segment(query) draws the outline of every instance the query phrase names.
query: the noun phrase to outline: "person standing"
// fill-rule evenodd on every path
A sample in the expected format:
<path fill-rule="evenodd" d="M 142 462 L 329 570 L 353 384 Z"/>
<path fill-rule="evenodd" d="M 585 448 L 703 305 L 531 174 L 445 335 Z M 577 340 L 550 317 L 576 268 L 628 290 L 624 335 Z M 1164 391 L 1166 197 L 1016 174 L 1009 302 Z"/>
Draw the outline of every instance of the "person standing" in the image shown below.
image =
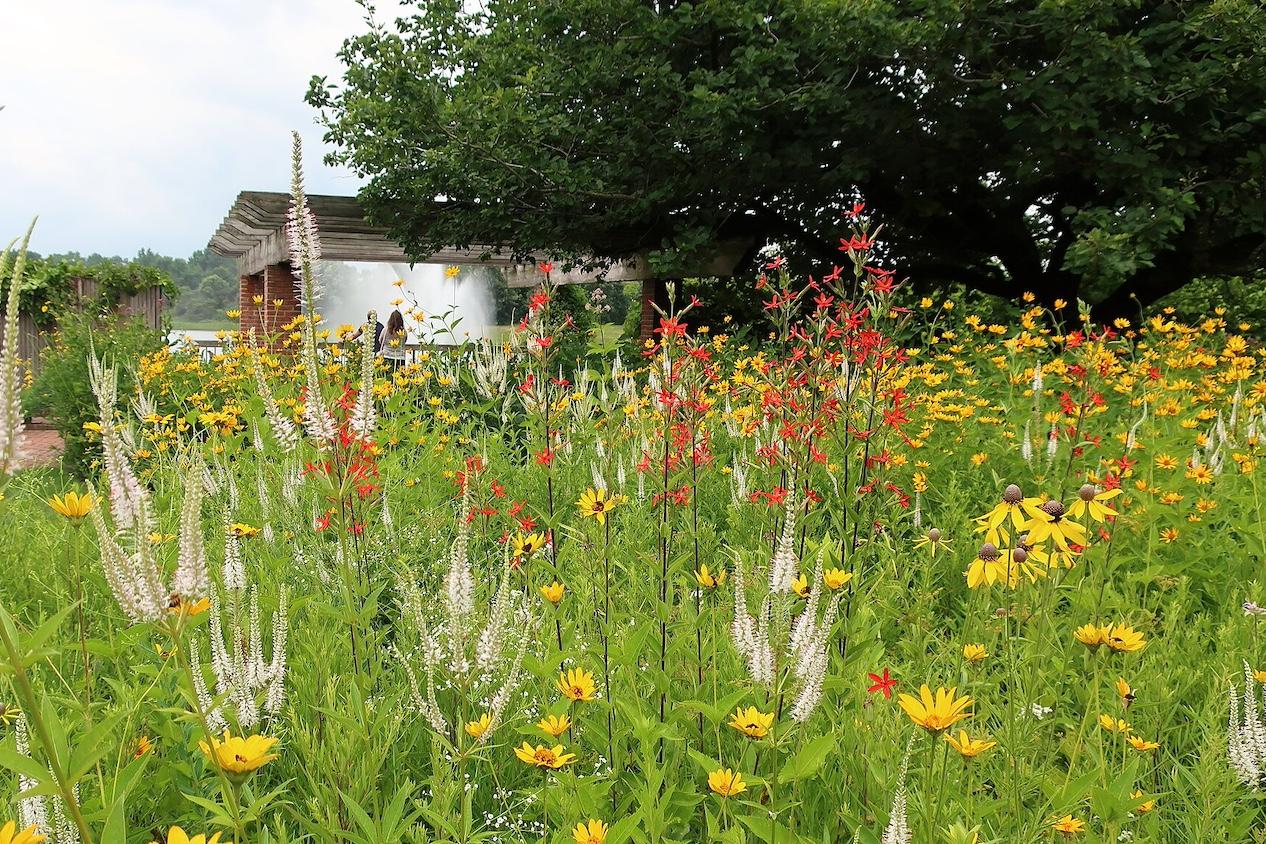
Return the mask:
<path fill-rule="evenodd" d="M 381 339 L 382 345 L 381 354 L 391 367 L 393 371 L 400 368 L 406 360 L 406 347 L 407 335 L 402 314 L 399 310 L 395 308 L 390 315 Z"/>
<path fill-rule="evenodd" d="M 376 311 L 370 310 L 367 314 L 366 322 L 372 322 L 374 325 L 374 354 L 377 355 L 381 354 L 383 350 L 383 339 L 384 327 L 382 322 L 377 319 Z M 354 342 L 360 338 L 363 333 L 364 325 L 361 325 L 350 337 L 349 342 Z"/>

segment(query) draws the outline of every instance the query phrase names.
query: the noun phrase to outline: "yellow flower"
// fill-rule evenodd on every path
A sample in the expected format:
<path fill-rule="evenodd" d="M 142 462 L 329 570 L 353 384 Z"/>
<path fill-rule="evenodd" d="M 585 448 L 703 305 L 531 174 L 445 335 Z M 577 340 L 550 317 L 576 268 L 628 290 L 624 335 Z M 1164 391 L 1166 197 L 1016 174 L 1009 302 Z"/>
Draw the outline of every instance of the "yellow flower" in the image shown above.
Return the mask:
<path fill-rule="evenodd" d="M 1259 683 L 1266 683 L 1266 671 L 1262 670 L 1253 670 L 1252 675 L 1255 681 Z"/>
<path fill-rule="evenodd" d="M 699 569 L 694 572 L 696 581 L 701 587 L 709 589 L 714 589 L 722 585 L 726 578 L 726 570 L 722 568 L 714 572 L 710 571 L 706 564 L 700 564 Z"/>
<path fill-rule="evenodd" d="M 1092 650 L 1096 650 L 1101 646 L 1107 643 L 1109 630 L 1109 627 L 1092 624 L 1087 624 L 1074 630 L 1074 637 L 1080 642 Z"/>
<path fill-rule="evenodd" d="M 1155 800 L 1150 799 L 1138 803 L 1136 807 L 1136 811 L 1141 814 L 1149 812 L 1155 807 Z M 1137 789 L 1132 792 L 1132 798 L 1139 801 L 1144 795 L 1142 791 Z"/>
<path fill-rule="evenodd" d="M 582 517 L 587 516 L 595 518 L 599 524 L 605 524 L 607 514 L 617 506 L 617 499 L 606 490 L 590 489 L 583 493 L 577 503 L 578 508 Z"/>
<path fill-rule="evenodd" d="M 537 727 L 547 734 L 554 738 L 557 738 L 569 729 L 572 723 L 567 713 L 560 715 L 548 715 L 538 722 Z"/>
<path fill-rule="evenodd" d="M 183 600 L 182 596 L 174 593 L 169 600 L 168 613 L 172 615 L 178 615 L 190 618 L 200 615 L 209 609 L 210 601 L 206 597 L 189 602 Z"/>
<path fill-rule="evenodd" d="M 573 838 L 576 844 L 605 844 L 608 826 L 600 820 L 594 819 L 589 819 L 587 824 L 578 822 L 573 832 Z"/>
<path fill-rule="evenodd" d="M 823 577 L 823 581 L 829 590 L 837 590 L 848 584 L 853 579 L 853 573 L 836 568 L 830 568 L 825 571 Z"/>
<path fill-rule="evenodd" d="M 555 580 L 548 585 L 541 585 L 540 592 L 544 599 L 550 603 L 556 605 L 562 600 L 565 592 L 565 586 Z"/>
<path fill-rule="evenodd" d="M 1074 818 L 1070 814 L 1051 823 L 1050 828 L 1065 835 L 1072 835 L 1085 831 L 1085 822 Z"/>
<path fill-rule="evenodd" d="M 561 745 L 556 745 L 552 748 L 546 745 L 534 746 L 525 741 L 521 747 L 514 749 L 516 756 L 525 763 L 536 767 L 557 770 L 576 761 L 576 755 L 564 752 L 565 748 Z"/>
<path fill-rule="evenodd" d="M 1100 492 L 1091 484 L 1085 484 L 1081 488 L 1076 499 L 1068 509 L 1068 515 L 1073 517 L 1080 518 L 1087 515 L 1094 522 L 1104 522 L 1110 517 L 1120 514 L 1105 503 L 1121 494 L 1121 488 L 1110 489 Z"/>
<path fill-rule="evenodd" d="M 1136 735 L 1131 735 L 1127 737 L 1127 741 L 1133 749 L 1142 752 L 1148 752 L 1159 748 L 1159 743 L 1146 740 Z"/>
<path fill-rule="evenodd" d="M 969 710 L 973 701 L 969 696 L 956 698 L 956 687 L 937 689 L 935 696 L 928 685 L 924 684 L 920 688 L 918 700 L 909 694 L 900 694 L 898 703 L 913 723 L 932 733 L 940 733 L 971 714 Z"/>
<path fill-rule="evenodd" d="M 172 826 L 169 830 L 166 839 L 165 844 L 218 844 L 221 833 L 214 833 L 209 839 L 203 834 L 189 836 L 180 826 Z M 0 835 L 0 844 L 4 840 L 2 835 Z M 151 842 L 151 844 L 160 844 L 160 842 Z"/>
<path fill-rule="evenodd" d="M 1113 686 L 1121 699 L 1124 708 L 1128 708 L 1135 698 L 1134 691 L 1128 682 L 1122 678 L 1118 678 Z"/>
<path fill-rule="evenodd" d="M 802 598 L 808 598 L 811 591 L 805 574 L 802 571 L 794 580 L 792 584 L 792 589 Z"/>
<path fill-rule="evenodd" d="M 240 538 L 246 538 L 255 536 L 260 533 L 260 528 L 244 523 L 233 523 L 228 527 L 229 533 Z"/>
<path fill-rule="evenodd" d="M 1130 732 L 1131 728 L 1129 724 L 1123 719 L 1113 717 L 1105 714 L 1101 714 L 1098 719 L 1100 726 L 1106 731 L 1126 734 Z"/>
<path fill-rule="evenodd" d="M 724 798 L 729 798 L 745 791 L 747 787 L 740 775 L 729 768 L 713 770 L 708 776 L 708 785 L 713 792 Z"/>
<path fill-rule="evenodd" d="M 732 715 L 728 724 L 729 726 L 750 738 L 758 739 L 766 736 L 774 721 L 773 713 L 761 713 L 755 706 L 750 706 L 745 710 L 739 706 Z"/>
<path fill-rule="evenodd" d="M 0 844 L 40 844 L 46 840 L 44 836 L 37 833 L 37 827 L 33 825 L 21 831 L 17 831 L 15 821 L 9 821 L 0 828 Z"/>
<path fill-rule="evenodd" d="M 965 731 L 960 730 L 957 738 L 951 733 L 946 733 L 944 737 L 947 743 L 957 751 L 965 758 L 973 758 L 996 746 L 996 742 L 979 739 L 971 739 Z"/>
<path fill-rule="evenodd" d="M 1050 539 L 1060 550 L 1069 551 L 1071 543 L 1085 548 L 1088 543 L 1086 528 L 1080 524 L 1069 519 L 1062 502 L 1051 499 L 1039 505 L 1028 502 L 1023 504 L 1031 519 L 1021 528 L 1028 531 L 1027 544 L 1035 545 Z"/>
<path fill-rule="evenodd" d="M 535 532 L 530 534 L 519 533 L 514 536 L 512 541 L 513 553 L 516 558 L 529 558 L 546 546 L 545 536 L 541 533 Z"/>
<path fill-rule="evenodd" d="M 91 493 L 79 494 L 73 489 L 60 496 L 54 496 L 47 501 L 48 505 L 57 513 L 62 516 L 77 522 L 81 520 L 90 513 L 95 505 L 95 498 Z"/>
<path fill-rule="evenodd" d="M 578 702 L 586 702 L 594 700 L 596 688 L 594 678 L 592 674 L 582 669 L 574 669 L 560 674 L 557 684 L 558 688 L 565 698 Z"/>
<path fill-rule="evenodd" d="M 966 660 L 970 662 L 980 662 L 987 658 L 988 654 L 986 648 L 981 644 L 973 644 L 966 644 L 963 649 L 963 655 Z"/>
<path fill-rule="evenodd" d="M 134 744 L 133 753 L 133 757 L 139 759 L 151 751 L 154 745 L 147 735 L 141 735 Z"/>
<path fill-rule="evenodd" d="M 460 266 L 450 266 L 445 268 L 445 276 L 449 278 L 455 277 L 460 274 L 462 270 Z"/>
<path fill-rule="evenodd" d="M 469 722 L 464 725 L 465 732 L 472 737 L 478 739 L 485 735 L 492 726 L 492 719 L 490 713 L 485 712 L 477 719 Z"/>
<path fill-rule="evenodd" d="M 1106 642 L 1113 651 L 1127 653 L 1133 653 L 1141 650 L 1148 644 L 1143 634 L 1127 625 L 1117 624 L 1106 630 Z"/>
<path fill-rule="evenodd" d="M 199 747 L 205 755 L 227 773 L 241 777 L 249 774 L 278 757 L 268 752 L 277 742 L 278 738 L 259 735 L 243 736 L 234 736 L 226 729 L 222 740 L 212 739 L 212 746 L 208 747 L 207 742 L 200 742 Z"/>

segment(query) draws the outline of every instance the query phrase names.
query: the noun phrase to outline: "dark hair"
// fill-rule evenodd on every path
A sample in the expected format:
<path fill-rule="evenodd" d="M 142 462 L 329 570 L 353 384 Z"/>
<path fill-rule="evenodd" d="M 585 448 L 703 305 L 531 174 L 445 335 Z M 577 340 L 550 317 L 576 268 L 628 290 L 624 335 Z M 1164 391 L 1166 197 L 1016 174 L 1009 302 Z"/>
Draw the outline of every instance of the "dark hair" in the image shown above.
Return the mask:
<path fill-rule="evenodd" d="M 403 334 L 404 326 L 403 316 L 399 310 L 395 308 L 389 317 L 386 326 L 386 331 L 389 337 L 395 337 Z"/>

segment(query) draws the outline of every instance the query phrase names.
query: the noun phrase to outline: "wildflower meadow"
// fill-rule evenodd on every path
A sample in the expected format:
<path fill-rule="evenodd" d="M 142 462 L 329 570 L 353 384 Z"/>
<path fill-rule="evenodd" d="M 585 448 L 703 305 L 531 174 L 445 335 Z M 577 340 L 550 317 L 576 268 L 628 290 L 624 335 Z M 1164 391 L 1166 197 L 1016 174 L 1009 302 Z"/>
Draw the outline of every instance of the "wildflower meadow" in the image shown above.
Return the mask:
<path fill-rule="evenodd" d="M 559 351 L 576 329 L 556 307 L 551 263 L 522 320 L 503 337 L 429 349 L 399 366 L 374 354 L 372 325 L 359 336 L 321 320 L 320 232 L 309 211 L 296 139 L 288 245 L 302 309 L 293 322 L 235 335 L 210 359 L 180 347 L 133 359 L 91 354 L 93 475 L 81 482 L 51 468 L 10 473 L 0 507 L 0 844 L 527 842 L 867 842 L 1233 842 L 1266 840 L 1259 795 L 1266 782 L 1265 520 L 1259 470 L 1266 441 L 1266 352 L 1230 311 L 1185 325 L 1164 312 L 1101 324 L 1077 301 L 1042 304 L 1018 289 L 1016 319 L 999 325 L 957 300 L 914 297 L 884 264 L 881 225 L 860 202 L 841 218 L 838 260 L 801 275 L 771 245 L 743 280 L 764 298 L 764 324 L 707 323 L 700 301 L 673 289 L 648 341 L 618 350 L 593 338 L 579 359 Z M 16 326 L 24 245 L 7 251 L 7 334 L 0 360 L 0 466 L 10 467 L 22 422 Z"/>

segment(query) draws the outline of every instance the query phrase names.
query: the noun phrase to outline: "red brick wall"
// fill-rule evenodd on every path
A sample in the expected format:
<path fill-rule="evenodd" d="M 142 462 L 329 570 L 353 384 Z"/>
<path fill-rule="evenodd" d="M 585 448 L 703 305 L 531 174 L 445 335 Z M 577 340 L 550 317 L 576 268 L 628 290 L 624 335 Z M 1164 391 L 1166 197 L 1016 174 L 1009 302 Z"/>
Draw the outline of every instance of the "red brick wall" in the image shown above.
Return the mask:
<path fill-rule="evenodd" d="M 650 303 L 656 303 L 662 308 L 667 308 L 667 291 L 665 279 L 645 279 L 642 283 L 639 339 L 644 340 L 654 338 L 653 329 L 658 326 L 660 317 Z"/>
<path fill-rule="evenodd" d="M 240 277 L 240 291 L 241 329 L 244 335 L 253 328 L 259 341 L 273 343 L 277 337 L 300 313 L 300 309 L 293 276 L 288 261 L 266 266 L 262 273 Z M 262 297 L 262 304 L 255 304 L 256 296 Z"/>

